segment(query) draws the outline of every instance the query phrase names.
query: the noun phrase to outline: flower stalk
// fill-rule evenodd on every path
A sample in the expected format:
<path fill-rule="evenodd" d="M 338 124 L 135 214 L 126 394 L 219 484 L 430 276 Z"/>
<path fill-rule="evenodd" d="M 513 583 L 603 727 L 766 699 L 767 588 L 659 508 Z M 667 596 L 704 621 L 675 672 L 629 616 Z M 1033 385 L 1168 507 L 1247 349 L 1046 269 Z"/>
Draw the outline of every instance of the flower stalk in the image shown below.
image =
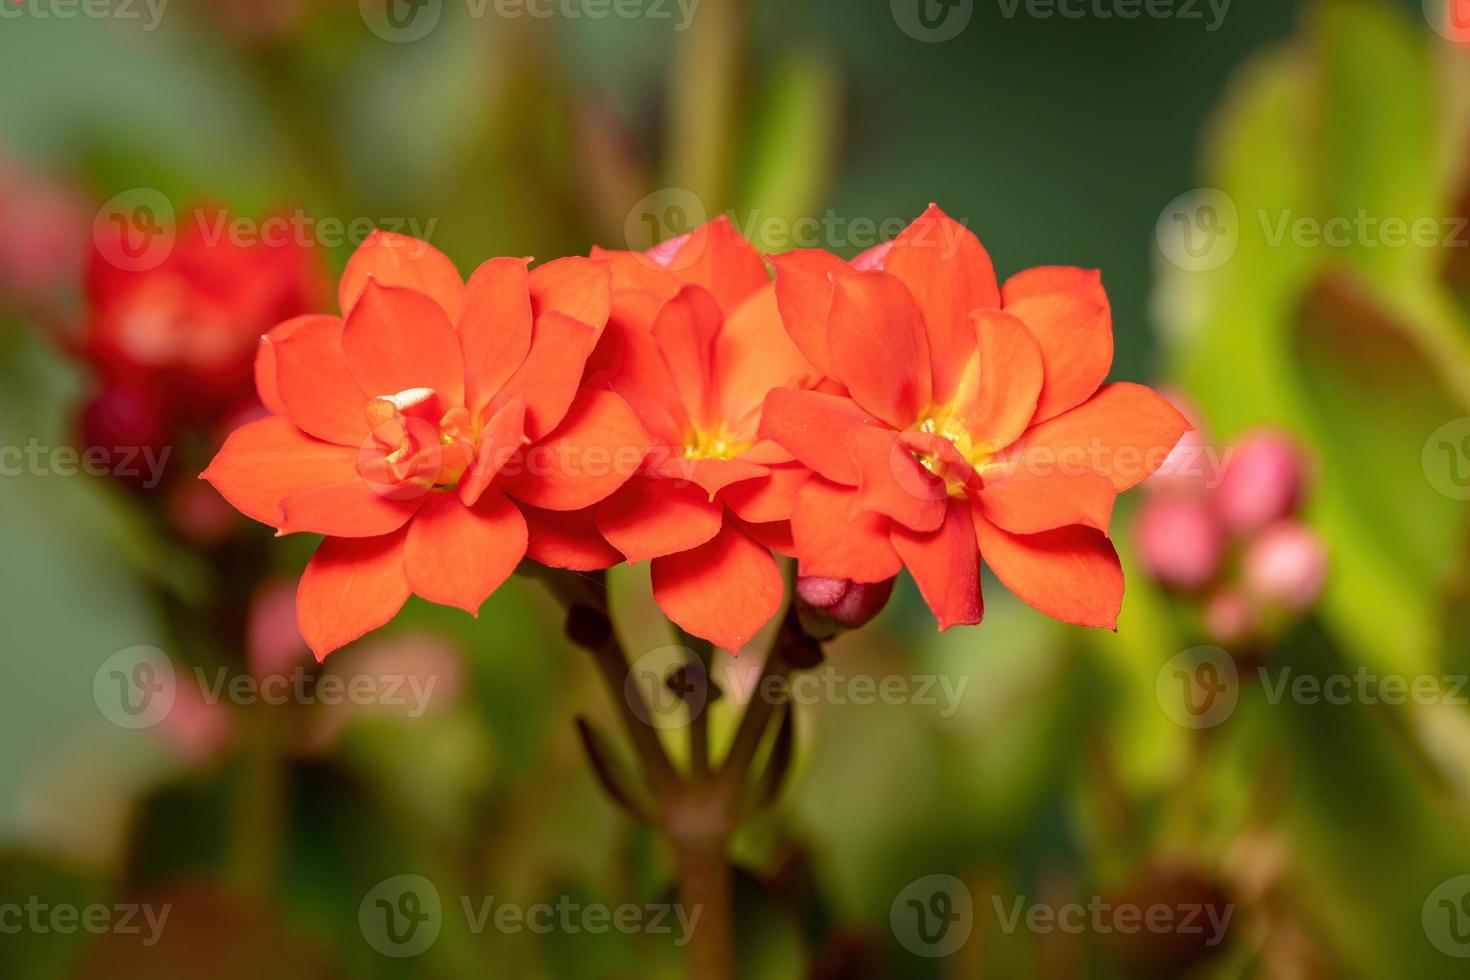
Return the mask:
<path fill-rule="evenodd" d="M 701 980 L 733 980 L 736 965 L 733 890 L 734 873 L 729 854 L 731 841 L 741 824 L 777 795 L 789 763 L 789 751 L 774 746 L 766 766 L 756 768 L 758 752 L 774 719 L 783 718 L 782 734 L 789 735 L 789 714 L 783 701 L 769 696 L 770 678 L 783 677 L 797 665 L 812 665 L 820 659 L 820 646 L 804 632 L 794 608 L 788 612 L 767 657 L 726 756 L 717 767 L 710 762 L 708 704 L 692 712 L 689 721 L 690 761 L 687 771 L 678 771 L 653 726 L 641 689 L 628 682 L 629 662 L 609 617 L 605 578 L 600 574 L 553 573 L 539 576 L 567 607 L 567 638 L 590 653 L 616 709 L 642 776 L 649 803 L 643 804 L 621 778 L 603 746 L 585 721 L 578 721 L 583 742 L 600 783 L 613 800 L 664 838 L 672 855 L 680 904 L 698 917 L 687 951 L 688 974 Z M 713 646 L 680 634 L 689 644 L 691 659 L 682 670 L 710 670 Z"/>

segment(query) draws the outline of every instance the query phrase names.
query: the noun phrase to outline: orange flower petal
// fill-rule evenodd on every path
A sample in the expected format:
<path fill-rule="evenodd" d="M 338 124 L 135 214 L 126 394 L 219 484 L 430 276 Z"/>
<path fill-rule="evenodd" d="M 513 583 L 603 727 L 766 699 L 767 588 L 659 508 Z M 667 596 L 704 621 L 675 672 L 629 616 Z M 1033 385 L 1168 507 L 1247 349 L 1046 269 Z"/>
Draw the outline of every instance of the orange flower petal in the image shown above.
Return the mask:
<path fill-rule="evenodd" d="M 981 623 L 983 611 L 976 532 L 966 501 L 951 500 L 937 529 L 928 532 L 914 531 L 894 523 L 891 534 L 892 545 L 903 560 L 936 618 L 941 631 L 956 625 L 971 625 Z"/>
<path fill-rule="evenodd" d="M 284 498 L 312 487 L 348 480 L 356 476 L 357 450 L 309 438 L 284 417 L 271 416 L 242 425 L 231 433 L 203 476 L 237 510 L 257 521 L 279 529 L 285 521 L 279 504 Z"/>
<path fill-rule="evenodd" d="M 749 296 L 767 283 L 770 279 L 763 257 L 735 228 L 726 215 L 722 215 L 689 234 L 667 265 L 683 283 L 701 286 L 713 295 L 727 317 Z"/>
<path fill-rule="evenodd" d="M 1033 534 L 1069 525 L 1084 525 L 1106 532 L 1117 493 L 1109 477 L 1093 472 L 1065 473 L 1028 473 L 1023 470 L 994 478 L 987 472 L 984 486 L 976 498 L 987 517 L 999 527 L 1016 534 Z"/>
<path fill-rule="evenodd" d="M 1011 445 L 1025 432 L 1032 418 L 1044 380 L 1044 368 L 1040 349 L 1033 335 L 1020 320 L 1004 312 L 990 310 L 976 312 L 973 317 L 979 340 L 978 363 L 978 385 L 972 397 L 969 392 L 973 367 L 962 383 L 959 411 L 974 439 L 987 444 L 991 451 Z"/>
<path fill-rule="evenodd" d="M 605 569 L 622 563 L 624 557 L 602 537 L 595 524 L 596 506 L 574 511 L 550 511 L 521 504 L 520 508 L 528 526 L 528 542 L 527 557 L 547 567 L 586 571 Z"/>
<path fill-rule="evenodd" d="M 412 591 L 426 600 L 463 609 L 475 616 L 485 600 L 507 579 L 527 552 L 527 525 L 519 510 L 497 489 L 491 489 L 473 506 L 465 506 L 455 493 L 435 493 L 414 519 L 408 530 L 404 555 L 404 569 Z"/>
<path fill-rule="evenodd" d="M 298 587 L 296 604 L 299 631 L 319 661 L 336 649 L 389 622 L 411 594 L 402 563 L 406 531 L 402 531 L 374 538 L 327 538 L 321 543 L 307 566 Z"/>
<path fill-rule="evenodd" d="M 639 330 L 614 320 L 604 331 L 588 364 L 586 387 L 608 387 L 622 396 L 634 410 L 647 431 L 663 442 L 672 445 L 681 444 L 689 428 L 688 414 L 679 396 L 667 363 L 651 333 Z"/>
<path fill-rule="evenodd" d="M 837 378 L 845 384 L 855 402 L 896 428 L 903 429 L 918 419 L 931 403 L 931 375 L 928 341 L 919 309 L 902 281 L 884 272 L 864 272 L 836 279 L 829 325 L 828 343 Z"/>
<path fill-rule="evenodd" d="M 260 338 L 254 364 L 254 378 L 258 396 L 262 404 L 273 414 L 286 415 L 287 411 L 281 399 L 277 382 L 277 368 L 276 345 L 298 329 L 318 319 L 318 315 L 306 315 L 293 318 L 277 325 Z"/>
<path fill-rule="evenodd" d="M 427 242 L 407 236 L 378 230 L 368 236 L 350 258 L 339 284 L 339 304 L 344 318 L 350 314 L 361 297 L 370 278 L 385 286 L 407 287 L 427 296 L 440 306 L 450 323 L 459 317 L 464 286 L 455 266 L 443 253 Z"/>
<path fill-rule="evenodd" d="M 752 427 L 767 394 L 777 387 L 805 388 L 821 380 L 820 374 L 793 344 L 781 322 L 774 284 L 768 284 L 739 306 L 725 322 L 715 341 L 713 360 L 720 416 L 734 428 Z"/>
<path fill-rule="evenodd" d="M 866 583 L 877 582 L 893 577 L 902 567 L 902 561 L 890 542 L 891 520 L 861 508 L 857 491 L 828 481 L 818 476 L 811 476 L 799 490 L 791 520 L 793 535 L 802 575 L 832 578 L 844 578 Z"/>
<path fill-rule="evenodd" d="M 727 522 L 733 522 L 761 546 L 786 557 L 793 558 L 797 556 L 790 522 L 785 520 L 773 522 L 755 523 L 727 517 Z"/>
<path fill-rule="evenodd" d="M 461 478 L 457 491 L 464 506 L 473 506 L 500 471 L 526 443 L 524 433 L 526 405 L 524 398 L 518 396 L 496 413 L 486 424 L 481 434 L 470 469 Z"/>
<path fill-rule="evenodd" d="M 1107 307 L 1108 299 L 1102 284 L 1100 270 L 1071 267 L 1051 266 L 1025 270 L 1010 278 L 1002 287 L 1002 300 L 1005 307 L 1029 298 L 1057 294 L 1072 295 Z"/>
<path fill-rule="evenodd" d="M 757 524 L 788 521 L 795 506 L 797 492 L 808 477 L 808 470 L 798 463 L 770 465 L 767 477 L 739 482 L 722 490 L 721 499 L 729 509 L 745 521 Z"/>
<path fill-rule="evenodd" d="M 555 429 L 565 418 L 582 382 L 583 368 L 598 339 L 598 331 L 586 323 L 553 310 L 537 318 L 529 350 L 524 360 L 495 397 L 490 406 L 496 411 L 519 396 L 526 400 L 526 431 L 529 439 L 538 440 Z"/>
<path fill-rule="evenodd" d="M 347 318 L 342 340 L 348 366 L 363 391 L 371 397 L 390 395 L 412 388 L 432 388 L 448 406 L 464 404 L 464 368 L 458 335 L 441 307 L 422 292 L 399 286 L 383 286 L 374 279 L 367 283 L 359 300 Z"/>
<path fill-rule="evenodd" d="M 780 316 L 791 339 L 804 356 L 825 375 L 835 375 L 836 371 L 828 347 L 828 321 L 832 302 L 834 277 L 851 274 L 854 270 L 843 260 L 822 249 L 795 251 L 770 257 L 776 271 L 775 290 Z"/>
<path fill-rule="evenodd" d="M 723 525 L 724 505 L 712 501 L 699 486 L 678 486 L 664 480 L 635 477 L 600 505 L 596 513 L 596 524 L 605 539 L 620 551 L 629 562 L 637 562 L 694 548 L 713 538 Z"/>
<path fill-rule="evenodd" d="M 525 259 L 497 258 L 483 263 L 472 275 L 465 289 L 463 308 L 457 327 L 464 363 L 467 407 L 476 414 L 496 395 L 525 359 L 531 344 L 533 318 Z"/>
<path fill-rule="evenodd" d="M 608 322 L 611 305 L 611 265 L 606 261 L 594 258 L 566 257 L 545 263 L 530 271 L 529 286 L 532 305 L 537 318 L 555 311 L 601 330 Z"/>
<path fill-rule="evenodd" d="M 1108 307 L 1081 296 L 1057 293 L 1025 298 L 1008 305 L 1006 311 L 1022 320 L 1037 339 L 1045 369 L 1045 376 L 1034 419 L 1038 423 L 1054 417 L 1082 403 L 1098 389 L 1110 372 L 1113 356 L 1113 335 Z"/>
<path fill-rule="evenodd" d="M 948 496 L 945 484 L 921 465 L 912 453 L 900 443 L 898 433 L 893 430 L 867 426 L 857 426 L 848 430 L 843 439 L 859 472 L 858 493 L 859 506 L 866 510 L 881 514 L 917 531 L 928 532 L 939 527 L 944 518 Z"/>
<path fill-rule="evenodd" d="M 500 473 L 500 484 L 517 499 L 548 510 L 578 510 L 604 500 L 640 470 L 652 443 L 624 399 L 610 391 L 584 389 L 578 393 L 562 424 L 551 436 L 527 448 Z"/>
<path fill-rule="evenodd" d="M 1115 551 L 1103 532 L 1075 525 L 1033 535 L 1014 535 L 995 526 L 977 510 L 972 511 L 983 560 L 1010 591 L 1036 610 L 1061 621 L 1075 625 L 1115 629 L 1124 590 L 1123 572 Z"/>
<path fill-rule="evenodd" d="M 759 430 L 760 436 L 775 442 L 789 451 L 803 464 L 830 480 L 850 486 L 857 486 L 859 474 L 844 441 L 846 433 L 854 427 L 874 424 L 879 421 L 850 398 L 812 391 L 778 388 L 767 395 Z"/>
<path fill-rule="evenodd" d="M 334 317 L 319 316 L 298 318 L 298 326 L 282 339 L 269 339 L 275 350 L 277 391 L 288 416 L 302 430 L 321 439 L 345 446 L 359 448 L 370 433 L 365 408 L 369 399 L 348 369 L 343 348 L 343 321 Z"/>
<path fill-rule="evenodd" d="M 683 289 L 661 309 L 652 327 L 652 335 L 668 367 L 670 376 L 683 406 L 690 417 L 701 423 L 713 421 L 713 356 L 715 339 L 725 318 L 711 293 L 699 286 L 690 286 Z"/>
<path fill-rule="evenodd" d="M 683 457 L 664 454 L 662 458 L 654 459 L 648 468 L 650 473 L 680 484 L 700 486 L 710 499 L 733 485 L 766 476 L 769 472 L 767 467 L 740 459 L 687 459 Z"/>
<path fill-rule="evenodd" d="M 283 517 L 280 534 L 307 532 L 346 538 L 375 537 L 395 531 L 410 519 L 425 502 L 429 491 L 408 496 L 387 495 L 363 477 L 355 475 L 350 479 L 311 487 L 284 497 L 280 506 Z"/>
<path fill-rule="evenodd" d="M 1072 473 L 1096 471 L 1108 476 L 1119 491 L 1132 487 L 1158 469 L 1183 434 L 1192 428 L 1189 423 L 1169 402 L 1147 387 L 1129 383 L 1103 385 L 1091 399 L 1070 411 L 1032 428 L 1011 456 L 1017 465 L 1033 473 L 1052 472 Z"/>
<path fill-rule="evenodd" d="M 738 652 L 780 608 L 784 587 L 780 570 L 769 552 L 736 527 L 727 527 L 711 540 L 697 548 L 652 560 L 651 573 L 654 598 L 665 614 L 682 629 L 732 652 Z"/>
<path fill-rule="evenodd" d="M 934 400 L 946 404 L 956 389 L 960 372 L 975 348 L 974 328 L 969 317 L 973 310 L 1000 307 L 1001 296 L 992 261 L 974 233 L 948 216 L 934 204 L 895 239 L 881 267 L 907 285 L 924 318 L 932 361 Z"/>

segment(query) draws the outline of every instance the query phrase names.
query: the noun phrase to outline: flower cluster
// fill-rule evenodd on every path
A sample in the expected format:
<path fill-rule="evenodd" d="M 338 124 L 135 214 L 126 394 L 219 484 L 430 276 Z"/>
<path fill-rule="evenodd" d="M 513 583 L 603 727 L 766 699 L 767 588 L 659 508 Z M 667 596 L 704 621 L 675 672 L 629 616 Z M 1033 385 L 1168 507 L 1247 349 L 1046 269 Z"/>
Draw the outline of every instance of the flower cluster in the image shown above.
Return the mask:
<path fill-rule="evenodd" d="M 1203 628 L 1214 642 L 1231 644 L 1257 639 L 1278 621 L 1309 609 L 1318 600 L 1326 581 L 1328 561 L 1324 543 L 1298 516 L 1308 494 L 1308 468 L 1303 449 L 1288 435 L 1268 428 L 1246 434 L 1220 455 L 1222 467 L 1214 480 L 1202 464 L 1203 428 L 1198 426 L 1181 440 L 1172 456 L 1144 485 L 1148 495 L 1136 518 L 1135 533 L 1139 554 L 1149 576 L 1171 591 L 1200 598 Z"/>
<path fill-rule="evenodd" d="M 490 259 L 465 282 L 448 259 L 423 242 L 379 232 L 352 256 L 339 287 L 340 316 L 302 316 L 277 326 L 261 341 L 255 380 L 271 416 L 236 429 L 204 475 L 238 510 L 279 530 L 325 535 L 297 590 L 301 632 L 319 657 L 390 620 L 411 594 L 474 612 L 523 559 L 580 572 L 648 559 L 656 602 L 685 631 L 736 652 L 781 608 L 784 582 L 775 555 L 797 558 L 801 576 L 830 579 L 833 608 L 849 583 L 882 586 L 907 566 L 942 627 L 981 621 L 980 558 L 1010 590 L 1041 611 L 1072 623 L 1113 628 L 1124 592 L 1120 565 L 1106 534 L 1115 496 L 1160 466 L 1189 423 L 1162 398 L 1138 384 L 1104 384 L 1113 356 L 1109 303 L 1095 271 L 1037 268 L 1001 284 L 976 237 L 933 207 L 897 239 L 848 263 L 823 251 L 793 252 L 765 259 L 722 218 L 646 253 L 603 251 L 529 267 L 527 259 Z"/>

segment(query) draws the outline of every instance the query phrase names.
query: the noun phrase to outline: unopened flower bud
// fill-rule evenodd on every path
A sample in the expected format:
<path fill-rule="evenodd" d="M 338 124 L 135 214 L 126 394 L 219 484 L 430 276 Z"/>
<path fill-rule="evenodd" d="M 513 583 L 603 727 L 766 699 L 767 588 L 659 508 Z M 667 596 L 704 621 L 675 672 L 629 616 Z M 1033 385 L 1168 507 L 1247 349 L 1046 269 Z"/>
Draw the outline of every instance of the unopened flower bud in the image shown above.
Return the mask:
<path fill-rule="evenodd" d="M 298 663 L 309 661 L 308 649 L 297 625 L 295 583 L 284 580 L 272 580 L 257 589 L 251 601 L 247 624 L 246 648 L 248 663 L 252 673 L 258 679 L 277 674 L 286 674 Z"/>
<path fill-rule="evenodd" d="M 895 578 L 875 583 L 856 583 L 849 580 L 815 577 L 799 577 L 796 586 L 798 612 L 803 626 L 810 635 L 819 638 L 829 638 L 845 630 L 857 629 L 876 617 L 886 605 L 891 595 Z"/>
<path fill-rule="evenodd" d="M 1260 600 L 1276 606 L 1301 612 L 1315 604 L 1325 584 L 1328 562 L 1325 548 L 1319 537 L 1308 527 L 1293 521 L 1284 521 L 1271 526 L 1249 545 L 1243 560 L 1243 574 L 1246 585 L 1251 594 Z"/>
<path fill-rule="evenodd" d="M 1135 532 L 1138 550 L 1148 574 L 1166 587 L 1188 590 L 1200 589 L 1214 578 L 1221 563 L 1224 545 L 1224 532 L 1217 517 L 1204 500 L 1190 497 L 1160 496 L 1146 500 L 1139 514 Z"/>
<path fill-rule="evenodd" d="M 1257 617 L 1254 609 L 1244 594 L 1234 588 L 1224 588 L 1212 595 L 1206 602 L 1203 612 L 1204 629 L 1211 641 L 1224 646 L 1232 646 L 1248 639 L 1257 628 Z"/>
<path fill-rule="evenodd" d="M 1220 485 L 1215 495 L 1215 505 L 1227 528 L 1235 534 L 1249 534 L 1293 514 L 1301 500 L 1305 482 L 1305 464 L 1301 450 L 1293 440 L 1280 432 L 1262 431 L 1244 437 L 1231 450 Z"/>

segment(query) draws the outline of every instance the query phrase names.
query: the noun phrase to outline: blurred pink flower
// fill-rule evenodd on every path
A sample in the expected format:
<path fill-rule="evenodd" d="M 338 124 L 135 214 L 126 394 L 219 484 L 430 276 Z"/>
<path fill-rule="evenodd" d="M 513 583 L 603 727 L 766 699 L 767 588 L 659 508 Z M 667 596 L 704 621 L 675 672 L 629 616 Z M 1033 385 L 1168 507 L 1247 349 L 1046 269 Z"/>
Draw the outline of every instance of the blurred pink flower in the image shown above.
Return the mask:
<path fill-rule="evenodd" d="M 1292 514 L 1300 503 L 1304 492 L 1306 467 L 1302 452 L 1293 439 L 1279 432 L 1263 430 L 1242 437 L 1233 448 L 1214 499 L 1217 510 L 1228 529 L 1235 534 L 1248 535 Z"/>
<path fill-rule="evenodd" d="M 1243 561 L 1243 574 L 1246 587 L 1254 598 L 1275 606 L 1295 611 L 1305 610 L 1316 602 L 1324 586 L 1328 568 L 1327 554 L 1322 541 L 1311 529 L 1295 521 L 1282 521 L 1265 530 L 1248 546 Z"/>
<path fill-rule="evenodd" d="M 1225 545 L 1225 530 L 1206 499 L 1189 496 L 1153 496 L 1144 502 L 1135 525 L 1136 542 L 1142 560 L 1149 574 L 1165 586 L 1187 590 L 1200 589 L 1214 579 L 1220 567 Z"/>
<path fill-rule="evenodd" d="M 223 702 L 210 702 L 198 684 L 192 683 L 193 673 L 179 669 L 180 682 L 176 685 L 173 706 L 158 727 L 169 748 L 189 767 L 203 766 L 222 756 L 232 745 L 238 733 L 238 720 L 233 710 Z"/>
<path fill-rule="evenodd" d="M 1252 605 L 1240 591 L 1233 587 L 1225 587 L 1211 595 L 1206 602 L 1203 615 L 1206 633 L 1213 642 L 1226 645 L 1236 644 L 1248 638 L 1257 628 L 1258 618 Z"/>
<path fill-rule="evenodd" d="M 45 304 L 63 290 L 79 286 L 93 214 L 84 193 L 69 183 L 23 169 L 19 165 L 0 161 L 0 292 L 19 299 L 27 305 Z"/>
<path fill-rule="evenodd" d="M 258 679 L 270 676 L 287 674 L 298 664 L 309 659 L 308 649 L 298 629 L 295 602 L 296 584 L 294 580 L 276 579 L 263 583 L 256 591 L 251 603 L 248 620 L 246 645 L 248 665 L 252 674 Z M 218 501 L 218 494 L 210 493 Z"/>

